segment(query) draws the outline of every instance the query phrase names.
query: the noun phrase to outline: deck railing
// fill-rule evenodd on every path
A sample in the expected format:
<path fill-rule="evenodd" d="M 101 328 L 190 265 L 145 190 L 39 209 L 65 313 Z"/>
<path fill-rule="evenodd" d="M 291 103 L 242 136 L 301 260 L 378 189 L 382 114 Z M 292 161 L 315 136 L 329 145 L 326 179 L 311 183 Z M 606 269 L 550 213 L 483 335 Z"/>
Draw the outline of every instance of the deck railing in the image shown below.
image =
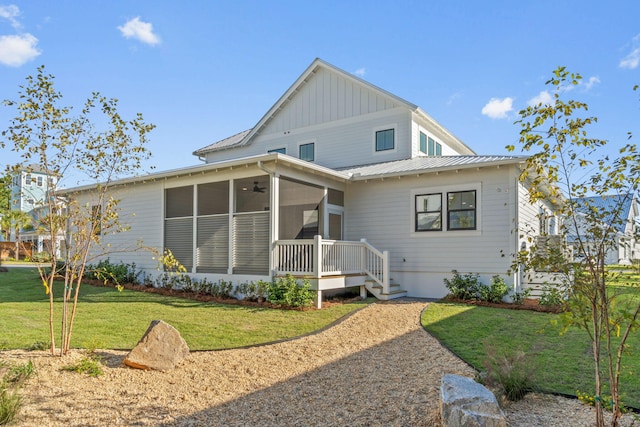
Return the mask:
<path fill-rule="evenodd" d="M 274 251 L 274 263 L 273 270 L 276 275 L 283 275 L 287 274 L 309 276 L 315 278 L 321 278 L 329 276 L 356 274 L 365 274 L 382 286 L 384 292 L 389 292 L 389 256 L 387 251 L 382 252 L 373 247 L 364 238 L 360 242 L 348 241 L 326 240 L 316 235 L 313 240 L 282 240 L 276 241 Z"/>

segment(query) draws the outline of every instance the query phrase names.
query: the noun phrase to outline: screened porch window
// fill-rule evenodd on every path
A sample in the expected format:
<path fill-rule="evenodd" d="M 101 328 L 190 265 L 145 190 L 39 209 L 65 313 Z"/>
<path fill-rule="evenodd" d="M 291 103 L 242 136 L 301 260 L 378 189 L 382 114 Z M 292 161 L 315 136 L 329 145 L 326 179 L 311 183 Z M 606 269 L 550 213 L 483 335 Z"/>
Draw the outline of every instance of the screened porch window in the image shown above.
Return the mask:
<path fill-rule="evenodd" d="M 164 247 L 172 252 L 175 258 L 185 267 L 187 271 L 191 271 L 193 264 L 193 186 L 185 186 L 165 190 L 165 215 L 164 238 Z"/>
<path fill-rule="evenodd" d="M 279 238 L 284 240 L 293 239 L 310 239 L 321 232 L 319 226 L 320 222 L 320 209 L 324 196 L 324 189 L 320 187 L 305 183 L 285 178 L 280 178 L 280 186 L 279 190 L 280 196 L 279 221 Z"/>
<path fill-rule="evenodd" d="M 196 262 L 196 273 L 228 273 L 229 245 L 229 181 L 216 182 L 197 185 L 198 212 L 197 223 Z"/>
<path fill-rule="evenodd" d="M 235 208 L 233 218 L 233 274 L 256 274 L 265 275 L 269 273 L 269 231 L 270 217 L 269 213 L 270 207 L 270 177 L 261 176 L 239 179 L 234 181 Z"/>

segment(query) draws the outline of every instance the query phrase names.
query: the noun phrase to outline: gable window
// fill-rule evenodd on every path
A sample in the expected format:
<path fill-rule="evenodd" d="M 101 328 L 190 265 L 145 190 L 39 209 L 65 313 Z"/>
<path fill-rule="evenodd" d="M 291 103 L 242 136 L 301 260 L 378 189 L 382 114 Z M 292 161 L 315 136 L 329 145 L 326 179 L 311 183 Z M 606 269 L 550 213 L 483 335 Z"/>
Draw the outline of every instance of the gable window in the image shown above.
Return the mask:
<path fill-rule="evenodd" d="M 447 204 L 448 226 L 448 230 L 476 230 L 476 190 L 469 191 L 451 192 L 447 193 Z"/>
<path fill-rule="evenodd" d="M 37 186 L 42 187 L 43 185 L 43 178 L 42 176 L 38 176 L 37 179 Z"/>
<path fill-rule="evenodd" d="M 394 149 L 394 129 L 388 129 L 384 130 L 376 131 L 375 136 L 376 151 L 383 151 L 390 150 Z"/>
<path fill-rule="evenodd" d="M 442 196 L 439 192 L 435 194 L 416 195 L 415 206 L 415 231 L 442 231 Z"/>
<path fill-rule="evenodd" d="M 314 143 L 306 143 L 308 144 L 303 144 L 299 146 L 299 157 L 301 160 L 310 161 L 314 161 Z"/>
<path fill-rule="evenodd" d="M 428 136 L 424 133 L 420 131 L 420 152 L 421 152 L 430 156 L 440 156 L 442 153 L 442 145 L 432 138 Z"/>
<path fill-rule="evenodd" d="M 427 154 L 430 156 L 437 155 L 441 155 L 442 147 L 440 143 L 436 142 L 433 138 L 429 137 L 428 140 L 428 150 Z"/>
<path fill-rule="evenodd" d="M 275 153 L 286 154 L 286 148 L 284 147 L 280 148 L 279 148 L 268 150 L 267 153 Z"/>

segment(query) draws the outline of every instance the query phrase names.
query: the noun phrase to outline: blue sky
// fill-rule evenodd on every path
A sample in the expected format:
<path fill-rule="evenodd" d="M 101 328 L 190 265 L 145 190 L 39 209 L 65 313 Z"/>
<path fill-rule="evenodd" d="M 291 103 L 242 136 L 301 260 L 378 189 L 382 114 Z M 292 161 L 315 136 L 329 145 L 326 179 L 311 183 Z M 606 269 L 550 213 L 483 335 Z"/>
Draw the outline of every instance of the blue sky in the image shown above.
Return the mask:
<path fill-rule="evenodd" d="M 199 164 L 192 151 L 253 126 L 317 56 L 419 106 L 480 154 L 504 154 L 506 145 L 518 142 L 517 112 L 543 93 L 546 81 L 559 64 L 583 75 L 584 81 L 570 96 L 589 104 L 591 113 L 600 119 L 591 136 L 609 139 L 613 145 L 624 143 L 628 131 L 639 133 L 640 93 L 631 91 L 640 79 L 640 1 L 553 0 L 519 1 L 301 1 L 142 1 L 0 0 L 0 99 L 17 99 L 18 87 L 43 64 L 56 78 L 56 87 L 65 96 L 65 104 L 78 107 L 93 90 L 120 100 L 120 112 L 129 117 L 139 112 L 158 127 L 150 134 L 153 163 L 159 171 Z M 7 147 L 0 150 L 0 168 L 16 159 Z M 0 107 L 0 128 L 5 129 L 14 112 Z"/>

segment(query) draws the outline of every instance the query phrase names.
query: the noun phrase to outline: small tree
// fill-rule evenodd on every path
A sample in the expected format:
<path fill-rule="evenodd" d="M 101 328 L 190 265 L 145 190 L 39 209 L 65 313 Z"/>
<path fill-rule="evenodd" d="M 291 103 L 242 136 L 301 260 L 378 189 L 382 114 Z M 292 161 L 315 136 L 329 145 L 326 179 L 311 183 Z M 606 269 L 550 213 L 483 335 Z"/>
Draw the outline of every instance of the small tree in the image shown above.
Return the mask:
<path fill-rule="evenodd" d="M 102 242 L 105 235 L 122 231 L 128 228 L 118 219 L 118 200 L 111 196 L 111 187 L 114 180 L 123 175 L 138 173 L 142 163 L 150 154 L 145 146 L 147 133 L 155 126 L 145 123 L 140 113 L 133 120 L 125 120 L 118 112 L 118 101 L 93 92 L 77 116 L 71 116 L 71 108 L 61 106 L 62 95 L 54 89 L 54 76 L 46 74 L 43 66 L 38 68 L 36 77 L 28 76 L 26 85 L 21 87 L 19 101 L 5 101 L 5 105 L 16 108 L 17 114 L 2 135 L 22 159 L 12 170 L 29 170 L 34 163 L 52 179 L 48 180 L 47 195 L 40 208 L 38 232 L 47 235 L 53 246 L 63 235 L 66 240 L 66 257 L 59 258 L 56 250 L 52 250 L 50 267 L 39 269 L 42 283 L 49 298 L 49 324 L 52 355 L 56 350 L 54 324 L 54 289 L 57 276 L 64 279 L 60 284 L 61 298 L 61 334 L 60 355 L 66 354 L 69 350 L 81 283 L 87 264 L 96 257 L 105 255 L 111 249 Z M 85 197 L 81 200 L 76 195 L 61 187 L 67 174 L 92 184 L 91 198 Z"/>
<path fill-rule="evenodd" d="M 619 381 L 622 361 L 628 336 L 638 328 L 638 317 L 640 306 L 638 300 L 623 299 L 607 285 L 610 278 L 605 269 L 605 256 L 616 238 L 618 227 L 626 223 L 621 206 L 636 193 L 640 179 L 640 154 L 634 144 L 628 144 L 618 149 L 619 157 L 613 158 L 602 152 L 608 141 L 587 137 L 587 127 L 597 122 L 597 118 L 587 115 L 588 106 L 584 103 L 572 100 L 564 101 L 561 96 L 581 81 L 581 75 L 571 73 L 562 66 L 554 71 L 553 76 L 547 83 L 553 88 L 553 101 L 548 104 L 539 104 L 520 111 L 520 143 L 524 151 L 533 153 L 527 162 L 527 168 L 519 178 L 530 183 L 529 197 L 532 202 L 550 197 L 559 210 L 555 213 L 564 218 L 561 233 L 571 241 L 577 262 L 565 262 L 569 291 L 568 310 L 565 316 L 566 325 L 577 325 L 586 331 L 591 341 L 594 361 L 596 426 L 604 426 L 602 398 L 606 377 L 613 402 L 612 426 L 617 426 L 621 414 Z M 538 247 L 518 254 L 517 263 L 527 266 L 541 262 Z M 587 196 L 612 196 L 617 202 L 605 207 L 591 202 Z M 558 260 L 555 256 L 552 261 L 558 266 Z M 515 146 L 508 146 L 508 150 L 514 150 Z"/>
<path fill-rule="evenodd" d="M 4 223 L 5 223 L 7 227 L 9 232 L 12 231 L 14 232 L 15 240 L 15 259 L 18 260 L 19 258 L 21 242 L 21 236 L 20 231 L 28 227 L 32 226 L 32 217 L 26 212 L 19 210 L 11 210 L 6 214 Z"/>

